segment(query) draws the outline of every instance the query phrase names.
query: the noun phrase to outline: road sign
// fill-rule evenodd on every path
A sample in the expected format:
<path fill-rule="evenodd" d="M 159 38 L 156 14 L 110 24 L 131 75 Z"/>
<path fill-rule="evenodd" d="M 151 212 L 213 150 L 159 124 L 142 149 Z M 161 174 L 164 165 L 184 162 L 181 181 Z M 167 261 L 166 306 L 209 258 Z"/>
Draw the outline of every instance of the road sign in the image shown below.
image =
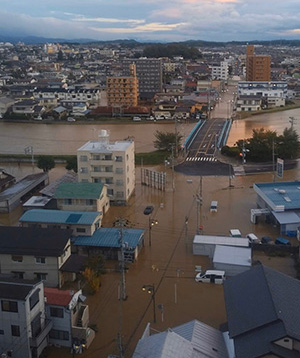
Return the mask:
<path fill-rule="evenodd" d="M 284 164 L 284 160 L 283 160 L 279 158 L 277 158 L 277 168 L 276 173 L 277 171 L 277 177 L 279 178 L 283 178 Z"/>

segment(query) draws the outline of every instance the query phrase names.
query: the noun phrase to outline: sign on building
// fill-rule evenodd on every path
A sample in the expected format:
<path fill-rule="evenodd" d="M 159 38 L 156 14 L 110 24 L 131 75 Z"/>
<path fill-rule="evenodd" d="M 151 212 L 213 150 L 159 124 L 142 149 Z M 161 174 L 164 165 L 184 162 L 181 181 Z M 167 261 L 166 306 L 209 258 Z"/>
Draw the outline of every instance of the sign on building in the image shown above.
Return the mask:
<path fill-rule="evenodd" d="M 141 172 L 141 181 L 143 185 L 145 185 L 162 190 L 164 191 L 166 187 L 166 173 L 164 172 L 159 172 L 143 168 L 142 167 Z"/>
<path fill-rule="evenodd" d="M 282 179 L 283 178 L 284 164 L 284 160 L 280 159 L 281 158 L 277 158 L 277 168 L 276 173 L 277 171 L 277 177 Z"/>

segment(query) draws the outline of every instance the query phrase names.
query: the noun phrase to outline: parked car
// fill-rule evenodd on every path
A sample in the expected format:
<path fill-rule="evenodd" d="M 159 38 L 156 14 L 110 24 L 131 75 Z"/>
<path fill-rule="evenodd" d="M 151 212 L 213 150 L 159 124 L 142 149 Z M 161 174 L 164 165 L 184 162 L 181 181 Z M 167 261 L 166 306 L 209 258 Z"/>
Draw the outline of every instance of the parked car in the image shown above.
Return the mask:
<path fill-rule="evenodd" d="M 289 246 L 291 245 L 290 241 L 282 237 L 277 237 L 275 241 L 275 244 L 278 245 L 282 245 Z"/>
<path fill-rule="evenodd" d="M 225 281 L 225 271 L 213 270 L 207 270 L 206 272 L 202 273 L 198 273 L 195 278 L 195 281 L 198 282 L 210 283 L 221 284 Z"/>
<path fill-rule="evenodd" d="M 77 120 L 73 119 L 75 118 L 69 117 L 67 119 L 68 122 L 74 122 Z"/>
<path fill-rule="evenodd" d="M 271 237 L 267 236 L 263 236 L 261 240 L 261 243 L 264 244 L 270 244 L 274 242 L 272 240 Z"/>
<path fill-rule="evenodd" d="M 141 121 L 141 117 L 133 117 L 133 121 Z"/>
<path fill-rule="evenodd" d="M 248 233 L 246 237 L 248 238 L 250 243 L 261 243 L 260 239 L 254 234 L 252 233 Z"/>
<path fill-rule="evenodd" d="M 154 208 L 153 206 L 147 206 L 144 211 L 144 215 L 149 215 L 153 212 Z"/>

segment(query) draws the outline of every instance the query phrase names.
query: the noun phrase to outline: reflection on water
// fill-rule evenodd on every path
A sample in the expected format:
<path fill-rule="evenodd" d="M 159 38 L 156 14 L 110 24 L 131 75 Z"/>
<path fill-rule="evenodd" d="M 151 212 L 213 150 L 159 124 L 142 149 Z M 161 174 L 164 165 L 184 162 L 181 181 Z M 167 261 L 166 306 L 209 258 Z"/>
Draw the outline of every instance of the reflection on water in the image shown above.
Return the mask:
<path fill-rule="evenodd" d="M 114 141 L 127 139 L 129 137 L 134 139 L 136 152 L 148 152 L 154 150 L 153 142 L 155 139 L 155 133 L 157 130 L 165 132 L 175 132 L 175 127 L 174 123 L 146 123 L 124 124 L 94 124 L 90 125 L 78 124 L 71 125 L 63 124 L 18 123 L 18 124 L 0 122 L 0 154 L 24 154 L 24 148 L 28 146 L 33 146 L 34 154 L 76 154 L 77 149 L 90 140 L 97 139 L 98 132 L 102 129 L 106 129 L 110 131 L 110 141 Z M 178 124 L 178 130 L 185 138 L 196 123 L 194 123 L 184 125 Z"/>
<path fill-rule="evenodd" d="M 293 117 L 297 118 L 300 114 L 300 109 L 295 109 L 286 111 L 267 114 L 262 114 L 253 116 L 249 118 L 242 120 L 235 120 L 233 123 L 232 128 L 226 145 L 232 146 L 240 139 L 251 138 L 253 129 L 256 129 L 264 127 L 267 130 L 277 131 L 278 134 L 281 134 L 286 127 L 290 127 L 291 125 L 289 121 L 291 119 L 288 117 Z M 300 121 L 294 121 L 294 128 L 300 135 Z"/>

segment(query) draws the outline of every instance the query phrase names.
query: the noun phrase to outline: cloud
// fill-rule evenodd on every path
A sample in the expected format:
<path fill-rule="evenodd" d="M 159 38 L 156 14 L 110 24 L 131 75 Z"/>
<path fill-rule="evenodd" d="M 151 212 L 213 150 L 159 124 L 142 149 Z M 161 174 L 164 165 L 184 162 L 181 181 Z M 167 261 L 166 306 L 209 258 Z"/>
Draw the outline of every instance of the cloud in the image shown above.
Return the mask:
<path fill-rule="evenodd" d="M 168 24 L 156 23 L 149 23 L 144 25 L 133 27 L 135 28 L 99 28 L 93 27 L 91 28 L 95 31 L 103 32 L 122 33 L 134 33 L 138 34 L 139 33 L 150 32 L 154 32 L 171 31 L 181 26 L 185 25 L 185 23 Z"/>
<path fill-rule="evenodd" d="M 143 19 L 127 19 L 109 18 L 105 18 L 99 17 L 95 18 L 79 17 L 81 18 L 77 18 L 73 19 L 73 21 L 84 22 L 91 22 L 110 23 L 121 23 L 138 24 L 145 23 L 145 20 Z"/>

